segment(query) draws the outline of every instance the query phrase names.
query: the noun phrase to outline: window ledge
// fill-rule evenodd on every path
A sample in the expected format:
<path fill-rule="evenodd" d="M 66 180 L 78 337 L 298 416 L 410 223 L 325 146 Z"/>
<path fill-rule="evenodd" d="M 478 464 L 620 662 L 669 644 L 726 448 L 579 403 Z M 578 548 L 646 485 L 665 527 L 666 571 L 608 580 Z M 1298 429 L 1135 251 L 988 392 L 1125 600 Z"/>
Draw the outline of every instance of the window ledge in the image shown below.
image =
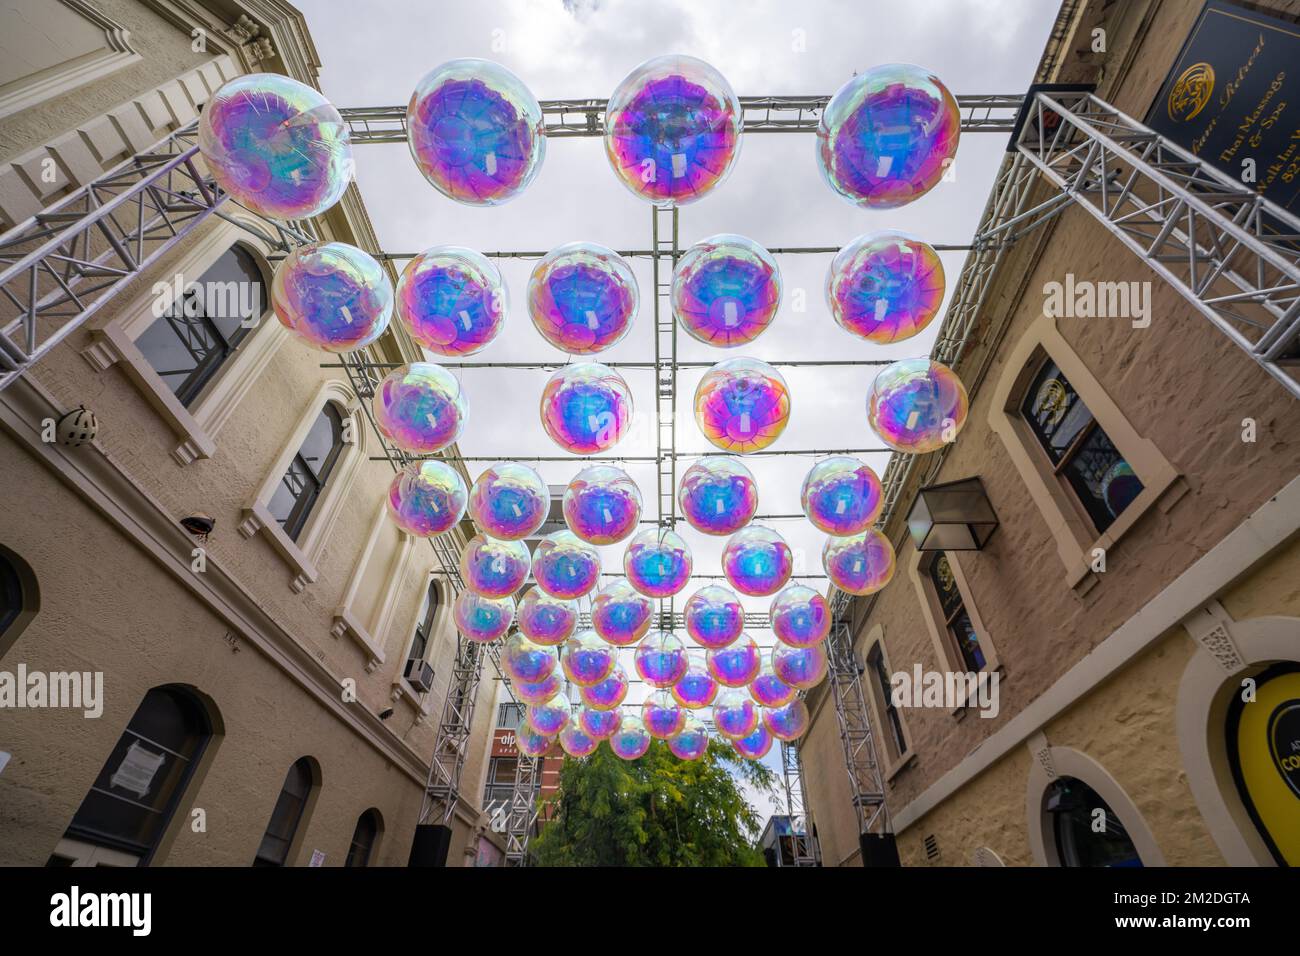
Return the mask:
<path fill-rule="evenodd" d="M 398 677 L 394 683 L 391 696 L 394 702 L 403 701 L 414 710 L 417 716 L 416 722 L 421 723 L 431 712 L 431 706 L 422 699 L 427 696 L 421 693 L 403 677 Z"/>
<path fill-rule="evenodd" d="M 335 614 L 331 634 L 336 638 L 345 636 L 351 639 L 361 650 L 367 659 L 365 667 L 366 674 L 372 673 L 385 661 L 385 656 L 368 631 L 353 615 L 348 608 L 339 608 Z"/>
<path fill-rule="evenodd" d="M 886 767 L 883 778 L 883 782 L 887 783 L 892 782 L 897 775 L 916 761 L 916 753 L 910 746 L 909 749 L 904 753 L 894 762 Z"/>
<path fill-rule="evenodd" d="M 971 704 L 970 699 L 965 697 L 958 701 L 949 713 L 953 718 L 959 720 L 963 719 L 970 708 L 978 709 L 978 686 L 976 687 L 976 703 Z M 1005 675 L 1002 664 L 996 661 L 990 666 L 986 666 L 983 670 L 974 673 L 991 675 L 997 674 L 999 688 Z"/>
<path fill-rule="evenodd" d="M 307 584 L 316 582 L 319 573 L 315 565 L 287 534 L 271 514 L 264 503 L 259 501 L 244 510 L 243 519 L 239 526 L 239 534 L 250 539 L 259 533 L 264 534 L 273 548 L 283 559 L 294 574 L 289 587 L 296 593 L 300 593 Z"/>

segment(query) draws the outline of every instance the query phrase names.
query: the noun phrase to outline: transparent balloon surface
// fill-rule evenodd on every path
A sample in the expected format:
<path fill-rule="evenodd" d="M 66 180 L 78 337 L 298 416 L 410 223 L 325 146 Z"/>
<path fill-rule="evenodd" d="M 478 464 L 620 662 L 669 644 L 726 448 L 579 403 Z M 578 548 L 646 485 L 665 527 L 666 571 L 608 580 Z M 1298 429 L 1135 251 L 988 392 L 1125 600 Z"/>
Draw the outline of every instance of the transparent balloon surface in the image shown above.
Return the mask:
<path fill-rule="evenodd" d="M 204 106 L 199 120 L 198 141 L 203 160 L 219 186 L 241 204 L 260 215 L 279 220 L 309 219 L 326 211 L 339 201 L 353 178 L 354 166 L 349 130 L 338 110 L 318 90 L 281 74 L 259 73 L 236 77 L 220 87 Z"/>
<path fill-rule="evenodd" d="M 519 540 L 533 535 L 547 519 L 550 502 L 549 488 L 535 470 L 523 464 L 509 462 L 491 466 L 481 473 L 472 486 L 468 504 L 468 511 L 478 528 L 486 535 L 502 540 Z"/>
<path fill-rule="evenodd" d="M 841 590 L 857 596 L 869 595 L 882 589 L 892 578 L 896 563 L 895 552 L 890 540 L 874 527 L 860 535 L 842 538 L 828 538 L 823 548 L 823 567 L 832 583 Z"/>
<path fill-rule="evenodd" d="M 546 678 L 535 683 L 512 682 L 512 690 L 520 702 L 527 704 L 535 704 L 547 702 L 564 688 L 564 682 L 561 670 L 557 669 Z"/>
<path fill-rule="evenodd" d="M 470 590 L 462 590 L 453 603 L 453 619 L 459 632 L 468 639 L 482 643 L 491 642 L 505 635 L 513 620 L 515 603 L 512 597 L 491 598 L 480 595 Z"/>
<path fill-rule="evenodd" d="M 674 314 L 683 329 L 694 338 L 709 345 L 730 348 L 751 342 L 766 330 L 777 314 L 782 292 L 781 275 L 775 259 L 766 249 L 746 237 L 732 234 L 719 234 L 692 245 L 679 260 L 674 271 L 671 298 Z"/>
<path fill-rule="evenodd" d="M 740 756 L 752 760 L 759 760 L 766 756 L 773 744 L 773 738 L 766 728 L 760 725 L 750 734 L 742 738 L 731 740 L 732 746 Z"/>
<path fill-rule="evenodd" d="M 788 423 L 791 409 L 791 396 L 784 379 L 777 370 L 767 363 L 747 358 L 735 358 L 718 363 L 705 373 L 697 387 L 694 400 L 696 422 L 705 438 L 716 447 L 729 452 L 745 454 L 766 448 L 778 439 Z"/>
<path fill-rule="evenodd" d="M 749 685 L 749 691 L 754 701 L 764 707 L 781 707 L 797 697 L 797 689 L 788 685 L 777 676 L 770 666 L 770 658 Z"/>
<path fill-rule="evenodd" d="M 957 151 L 962 117 L 956 100 L 935 75 L 919 67 L 903 64 L 884 64 L 867 70 L 848 81 L 831 99 L 820 118 L 817 133 L 817 155 L 822 176 L 835 193 L 864 208 L 891 209 L 908 203 L 929 191 L 943 178 Z"/>
<path fill-rule="evenodd" d="M 629 679 L 621 664 L 616 662 L 609 675 L 599 682 L 585 687 L 580 687 L 580 695 L 585 705 L 594 710 L 611 710 L 620 706 L 626 698 L 629 686 Z"/>
<path fill-rule="evenodd" d="M 818 530 L 833 536 L 846 536 L 860 533 L 872 526 L 883 508 L 883 489 L 879 478 L 873 469 L 858 459 L 850 456 L 832 456 L 816 463 L 806 475 L 801 492 L 801 504 L 805 515 Z"/>
<path fill-rule="evenodd" d="M 624 572 L 629 583 L 638 591 L 648 597 L 662 599 L 676 594 L 682 590 L 689 581 L 693 565 L 693 558 L 690 548 L 681 536 L 671 531 L 652 528 L 637 534 L 628 545 L 624 557 Z"/>
<path fill-rule="evenodd" d="M 431 248 L 414 257 L 403 270 L 396 288 L 397 314 L 416 342 L 437 355 L 451 357 L 469 356 L 486 348 L 503 329 L 508 312 L 507 288 L 497 266 L 478 252 L 464 247 L 445 245 Z"/>
<path fill-rule="evenodd" d="M 348 352 L 373 343 L 387 329 L 394 308 L 394 292 L 386 273 L 374 258 L 354 246 L 338 242 L 325 242 L 303 245 L 291 250 L 276 270 L 271 291 L 271 302 L 278 321 L 300 340 L 313 347 L 334 353 Z"/>
<path fill-rule="evenodd" d="M 620 726 L 623 718 L 622 709 L 618 707 L 608 710 L 600 710 L 587 707 L 580 711 L 577 720 L 587 733 L 600 740 L 608 739 L 613 732 Z"/>
<path fill-rule="evenodd" d="M 690 56 L 668 55 L 645 61 L 624 78 L 610 97 L 605 114 L 605 150 L 615 174 L 635 195 L 658 205 L 681 205 L 693 202 L 718 186 L 731 171 L 739 152 L 743 115 L 738 99 L 724 77 L 709 64 Z"/>
<path fill-rule="evenodd" d="M 658 690 L 646 697 L 642 704 L 642 719 L 647 731 L 655 738 L 666 740 L 676 735 L 684 728 L 688 711 L 678 703 L 670 692 L 663 690 Z"/>
<path fill-rule="evenodd" d="M 582 724 L 580 715 L 578 720 L 571 720 L 558 736 L 560 746 L 568 756 L 580 759 L 588 756 L 596 750 L 600 742 L 600 738 L 589 733 Z"/>
<path fill-rule="evenodd" d="M 431 184 L 449 198 L 470 205 L 498 205 L 516 196 L 531 183 L 542 166 L 546 145 L 543 117 L 538 101 L 517 77 L 501 65 L 486 60 L 465 58 L 445 62 L 424 76 L 417 85 L 407 106 L 408 145 L 417 166 Z"/>
<path fill-rule="evenodd" d="M 536 546 L 533 557 L 533 577 L 539 587 L 550 596 L 570 600 L 587 595 L 597 586 L 601 571 L 600 557 L 595 548 L 579 539 L 570 531 L 562 530 L 547 535 Z"/>
<path fill-rule="evenodd" d="M 618 662 L 617 649 L 603 641 L 594 630 L 585 630 L 577 633 L 564 644 L 562 655 L 562 663 L 565 674 L 572 683 L 580 687 L 590 687 L 605 681 L 614 670 Z"/>
<path fill-rule="evenodd" d="M 697 660 L 692 656 L 685 672 L 670 689 L 674 698 L 683 707 L 694 710 L 710 706 L 718 694 L 719 686 L 717 682 L 709 672 L 706 663 L 702 660 Z"/>
<path fill-rule="evenodd" d="M 530 726 L 526 719 L 516 731 L 516 745 L 521 755 L 525 757 L 543 757 L 551 751 L 556 741 L 555 734 L 543 734 Z"/>
<path fill-rule="evenodd" d="M 575 631 L 579 618 L 579 609 L 576 602 L 552 597 L 539 588 L 530 589 L 519 602 L 516 611 L 516 623 L 522 633 L 535 643 L 547 646 L 556 646 L 565 642 Z"/>
<path fill-rule="evenodd" d="M 685 644 L 674 633 L 662 631 L 651 631 L 637 646 L 634 659 L 637 672 L 646 683 L 656 688 L 669 688 L 679 680 L 687 670 L 689 659 Z"/>
<path fill-rule="evenodd" d="M 820 592 L 802 585 L 792 585 L 785 588 L 774 597 L 769 610 L 769 617 L 774 633 L 779 640 L 792 646 L 801 647 L 819 643 L 828 636 L 831 624 L 831 614 L 829 604 Z"/>
<path fill-rule="evenodd" d="M 935 451 L 954 440 L 964 425 L 969 411 L 969 400 L 964 386 L 956 374 L 942 364 L 923 358 L 904 360 L 891 364 L 877 374 L 867 399 L 868 421 L 874 433 L 890 448 L 904 453 L 923 454 Z"/>
<path fill-rule="evenodd" d="M 670 753 L 682 760 L 696 760 L 703 756 L 708 748 L 710 738 L 706 727 L 703 722 L 693 715 L 688 714 L 680 732 L 668 740 Z"/>
<path fill-rule="evenodd" d="M 513 681 L 534 684 L 544 681 L 555 672 L 559 662 L 559 657 L 556 648 L 535 643 L 517 630 L 508 636 L 503 643 L 500 658 L 503 668 Z"/>
<path fill-rule="evenodd" d="M 642 513 L 642 495 L 636 483 L 622 468 L 606 465 L 596 465 L 581 470 L 568 485 L 562 498 L 562 509 L 568 529 L 583 540 L 596 545 L 609 545 L 623 540 L 635 531 Z"/>
<path fill-rule="evenodd" d="M 587 455 L 609 450 L 617 444 L 630 428 L 634 409 L 632 395 L 625 380 L 616 371 L 598 363 L 579 363 L 565 366 L 552 374 L 544 387 L 540 402 L 540 414 L 543 427 L 549 437 L 561 448 L 574 454 Z"/>
<path fill-rule="evenodd" d="M 617 646 L 630 646 L 641 640 L 650 629 L 653 616 L 653 601 L 633 588 L 625 579 L 618 579 L 600 590 L 593 598 L 591 616 L 593 628 L 608 642 Z"/>
<path fill-rule="evenodd" d="M 460 559 L 460 570 L 467 587 L 484 596 L 498 598 L 516 593 L 527 579 L 532 564 L 526 545 L 520 541 L 503 541 L 479 534 L 473 537 L 462 549 Z"/>
<path fill-rule="evenodd" d="M 784 683 L 798 690 L 810 690 L 822 681 L 826 675 L 828 667 L 828 660 L 824 644 L 800 648 L 791 647 L 783 644 L 777 644 L 771 652 L 771 664 L 773 673 Z"/>
<path fill-rule="evenodd" d="M 696 643 L 706 648 L 722 648 L 732 643 L 741 635 L 744 625 L 744 608 L 736 594 L 727 588 L 719 585 L 709 585 L 697 591 L 688 598 L 683 607 L 683 618 L 687 633 Z"/>
<path fill-rule="evenodd" d="M 572 716 L 572 709 L 569 698 L 561 691 L 542 703 L 529 705 L 527 712 L 527 723 L 538 732 L 553 737 L 567 726 Z"/>
<path fill-rule="evenodd" d="M 828 272 L 826 290 L 828 305 L 837 323 L 848 332 L 874 343 L 886 344 L 911 338 L 928 326 L 938 313 L 944 296 L 945 280 L 942 262 L 933 247 L 915 238 L 899 232 L 880 232 L 861 236 L 841 249 L 832 262 Z"/>
<path fill-rule="evenodd" d="M 804 700 L 796 699 L 780 707 L 763 709 L 761 714 L 762 724 L 776 739 L 787 742 L 793 742 L 803 736 L 810 724 L 810 715 Z"/>
<path fill-rule="evenodd" d="M 713 721 L 718 733 L 725 737 L 732 738 L 743 737 L 753 732 L 760 723 L 760 709 L 749 694 L 743 691 L 732 689 L 726 689 L 719 693 L 712 706 Z"/>
<path fill-rule="evenodd" d="M 709 673 L 722 685 L 729 688 L 739 688 L 749 684 L 759 672 L 761 664 L 761 653 L 756 643 L 747 633 L 726 647 L 710 649 L 707 653 L 707 665 Z"/>
<path fill-rule="evenodd" d="M 398 448 L 412 453 L 429 454 L 442 450 L 460 437 L 468 417 L 468 401 L 457 379 L 446 369 L 431 363 L 418 362 L 402 366 L 390 372 L 376 388 L 372 403 L 375 423 L 381 433 Z"/>
<path fill-rule="evenodd" d="M 652 738 L 645 728 L 639 715 L 625 714 L 618 727 L 608 739 L 611 750 L 620 758 L 626 760 L 634 760 L 644 755 L 651 745 Z"/>
<path fill-rule="evenodd" d="M 529 314 L 536 329 L 546 341 L 567 354 L 587 355 L 601 352 L 619 342 L 628 332 L 638 312 L 639 290 L 635 276 L 627 260 L 605 246 L 590 242 L 574 242 L 557 247 L 540 260 L 531 273 L 527 292 Z"/>
<path fill-rule="evenodd" d="M 715 455 L 699 459 L 684 472 L 679 484 L 677 498 L 683 516 L 691 527 L 703 533 L 716 536 L 732 534 L 746 526 L 758 510 L 758 486 L 750 470 L 736 457 Z"/>
<path fill-rule="evenodd" d="M 722 570 L 730 585 L 743 594 L 751 596 L 766 596 L 774 594 L 787 583 L 793 570 L 793 551 L 778 532 L 760 525 L 750 525 L 731 536 L 724 547 L 722 555 Z"/>
<path fill-rule="evenodd" d="M 387 499 L 388 513 L 399 529 L 408 534 L 425 538 L 446 532 L 459 523 L 466 511 L 468 494 L 463 478 L 453 467 L 445 462 L 430 459 L 407 464 L 393 479 L 389 487 Z"/>

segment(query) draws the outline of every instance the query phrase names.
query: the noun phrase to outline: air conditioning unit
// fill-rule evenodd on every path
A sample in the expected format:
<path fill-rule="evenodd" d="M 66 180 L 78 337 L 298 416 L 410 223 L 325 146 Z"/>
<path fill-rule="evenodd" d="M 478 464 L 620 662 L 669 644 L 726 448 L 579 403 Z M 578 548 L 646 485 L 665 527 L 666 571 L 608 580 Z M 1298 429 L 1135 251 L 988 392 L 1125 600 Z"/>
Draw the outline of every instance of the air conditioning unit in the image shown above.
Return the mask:
<path fill-rule="evenodd" d="M 417 687 L 423 692 L 431 692 L 434 676 L 434 670 L 428 662 L 422 659 L 412 658 L 407 661 L 405 666 L 404 675 L 408 682 Z"/>

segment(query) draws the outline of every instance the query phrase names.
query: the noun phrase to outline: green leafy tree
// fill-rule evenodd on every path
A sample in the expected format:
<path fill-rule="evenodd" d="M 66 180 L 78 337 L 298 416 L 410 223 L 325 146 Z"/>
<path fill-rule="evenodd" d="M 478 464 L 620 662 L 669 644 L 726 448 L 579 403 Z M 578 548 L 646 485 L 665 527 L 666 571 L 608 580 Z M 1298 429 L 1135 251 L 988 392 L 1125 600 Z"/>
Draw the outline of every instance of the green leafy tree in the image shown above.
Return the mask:
<path fill-rule="evenodd" d="M 731 747 L 714 739 L 699 761 L 678 760 L 661 741 L 655 741 L 644 756 L 634 761 L 623 761 L 604 745 L 584 760 L 566 759 L 560 775 L 560 793 L 554 813 L 531 844 L 532 863 L 543 866 L 763 866 L 765 861 L 754 843 L 762 822 L 744 797 L 739 780 L 771 793 L 776 778 L 767 766 L 740 758 Z"/>

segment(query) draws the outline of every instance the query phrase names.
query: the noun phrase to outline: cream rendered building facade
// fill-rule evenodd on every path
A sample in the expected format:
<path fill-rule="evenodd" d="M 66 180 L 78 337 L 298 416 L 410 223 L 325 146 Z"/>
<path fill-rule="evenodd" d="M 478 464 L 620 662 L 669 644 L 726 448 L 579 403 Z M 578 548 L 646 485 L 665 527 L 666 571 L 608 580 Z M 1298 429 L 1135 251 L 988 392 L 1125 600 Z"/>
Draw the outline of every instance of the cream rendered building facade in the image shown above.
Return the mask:
<path fill-rule="evenodd" d="M 0 864 L 125 865 L 406 865 L 457 641 L 430 547 L 395 530 L 382 509 L 391 476 L 343 370 L 320 368 L 324 356 L 291 339 L 265 307 L 276 259 L 266 224 L 229 203 L 128 285 L 30 372 L 0 392 L 0 483 L 7 497 L 0 521 L 0 554 L 10 579 L 11 611 L 0 634 L 0 673 L 102 672 L 102 715 L 91 718 L 76 708 L 0 708 Z M 0 228 L 6 230 L 187 124 L 222 82 L 242 73 L 273 71 L 315 86 L 319 63 L 302 15 L 281 0 L 9 0 L 0 39 Z M 183 390 L 158 367 L 154 305 L 177 274 L 191 282 L 237 260 L 261 289 L 260 312 L 234 345 Z M 473 864 L 488 823 L 478 810 L 492 728 L 494 681 L 482 684 L 452 830 L 448 865 Z M 299 452 L 318 434 L 332 435 L 328 471 L 285 529 L 277 495 Z M 379 246 L 355 185 L 338 205 L 313 222 L 321 236 L 372 250 Z M 98 417 L 98 437 L 80 448 L 49 441 L 46 423 L 83 404 Z M 395 329 L 373 348 L 388 362 L 419 358 L 417 347 Z M 409 657 L 423 657 L 433 669 L 430 691 L 404 676 Z M 211 536 L 200 542 L 179 523 L 193 514 L 216 518 Z M 113 799 L 140 818 L 114 823 Z"/>

